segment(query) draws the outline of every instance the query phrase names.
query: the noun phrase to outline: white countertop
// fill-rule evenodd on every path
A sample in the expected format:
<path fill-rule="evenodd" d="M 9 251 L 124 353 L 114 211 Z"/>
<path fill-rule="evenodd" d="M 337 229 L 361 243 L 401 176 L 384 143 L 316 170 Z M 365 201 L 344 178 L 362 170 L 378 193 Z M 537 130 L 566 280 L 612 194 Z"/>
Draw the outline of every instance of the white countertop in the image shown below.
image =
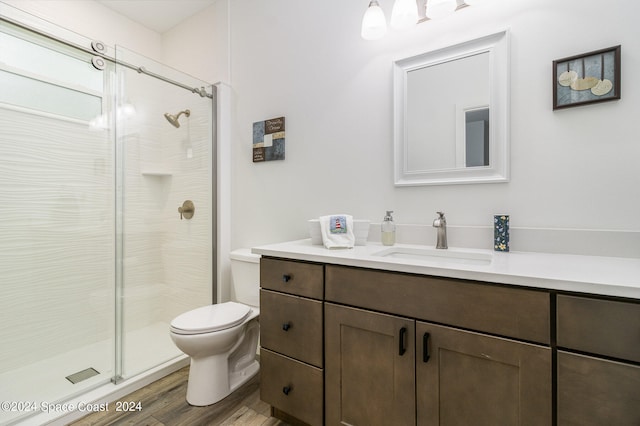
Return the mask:
<path fill-rule="evenodd" d="M 525 252 L 512 252 L 504 253 L 478 249 L 464 249 L 448 248 L 452 252 L 459 251 L 489 254 L 493 256 L 490 265 L 478 265 L 455 264 L 445 261 L 417 260 L 382 257 L 373 254 L 390 247 L 378 243 L 369 243 L 365 246 L 357 246 L 352 249 L 327 249 L 320 245 L 312 245 L 310 239 L 305 239 L 256 247 L 252 248 L 252 252 L 266 256 L 375 269 L 516 285 L 535 288 L 549 289 L 630 298 L 640 300 L 640 259 Z M 396 244 L 397 248 L 419 248 L 424 246 Z"/>

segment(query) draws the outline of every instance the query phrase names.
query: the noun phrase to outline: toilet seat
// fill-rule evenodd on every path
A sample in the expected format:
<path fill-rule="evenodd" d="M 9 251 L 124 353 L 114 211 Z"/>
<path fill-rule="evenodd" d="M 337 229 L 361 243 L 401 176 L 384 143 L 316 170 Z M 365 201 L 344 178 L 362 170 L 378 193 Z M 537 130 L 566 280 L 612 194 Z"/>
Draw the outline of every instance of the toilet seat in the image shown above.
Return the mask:
<path fill-rule="evenodd" d="M 234 302 L 227 302 L 219 304 L 211 305 L 198 308 L 184 313 L 178 316 L 171 322 L 170 327 L 172 332 L 185 335 L 209 333 L 234 327 L 242 323 L 251 312 L 251 308 L 246 305 Z"/>

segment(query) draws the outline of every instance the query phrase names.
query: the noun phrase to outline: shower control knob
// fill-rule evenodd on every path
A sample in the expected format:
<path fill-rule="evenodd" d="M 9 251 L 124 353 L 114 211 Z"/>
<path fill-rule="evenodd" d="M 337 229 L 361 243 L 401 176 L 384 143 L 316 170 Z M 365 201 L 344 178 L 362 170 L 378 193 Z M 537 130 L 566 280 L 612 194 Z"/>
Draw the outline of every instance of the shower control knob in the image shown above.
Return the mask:
<path fill-rule="evenodd" d="M 187 219 L 191 219 L 194 215 L 195 211 L 195 207 L 193 202 L 190 200 L 186 200 L 181 207 L 178 207 L 178 211 L 180 214 L 180 219 L 182 220 L 183 218 Z"/>

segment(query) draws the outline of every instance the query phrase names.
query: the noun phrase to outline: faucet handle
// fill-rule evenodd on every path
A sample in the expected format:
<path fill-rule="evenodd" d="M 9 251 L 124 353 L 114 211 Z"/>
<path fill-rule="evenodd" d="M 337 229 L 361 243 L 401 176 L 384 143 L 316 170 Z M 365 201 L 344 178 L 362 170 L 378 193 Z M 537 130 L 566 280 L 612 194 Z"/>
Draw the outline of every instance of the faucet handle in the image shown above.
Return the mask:
<path fill-rule="evenodd" d="M 434 219 L 433 223 L 433 227 L 437 227 L 439 228 L 445 226 L 446 226 L 446 219 L 444 216 L 445 213 L 443 212 L 438 211 L 437 214 L 438 214 L 438 218 Z"/>

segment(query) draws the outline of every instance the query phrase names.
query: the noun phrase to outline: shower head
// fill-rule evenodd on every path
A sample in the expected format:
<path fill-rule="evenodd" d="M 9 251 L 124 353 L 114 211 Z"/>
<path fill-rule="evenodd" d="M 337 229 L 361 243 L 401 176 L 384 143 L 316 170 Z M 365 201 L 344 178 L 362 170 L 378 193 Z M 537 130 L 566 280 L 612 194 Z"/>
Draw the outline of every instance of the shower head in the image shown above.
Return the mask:
<path fill-rule="evenodd" d="M 181 111 L 176 115 L 173 115 L 165 112 L 164 116 L 174 127 L 179 128 L 180 124 L 178 120 L 180 116 L 180 115 L 184 114 L 187 117 L 191 116 L 190 115 L 190 110 L 188 109 Z"/>

